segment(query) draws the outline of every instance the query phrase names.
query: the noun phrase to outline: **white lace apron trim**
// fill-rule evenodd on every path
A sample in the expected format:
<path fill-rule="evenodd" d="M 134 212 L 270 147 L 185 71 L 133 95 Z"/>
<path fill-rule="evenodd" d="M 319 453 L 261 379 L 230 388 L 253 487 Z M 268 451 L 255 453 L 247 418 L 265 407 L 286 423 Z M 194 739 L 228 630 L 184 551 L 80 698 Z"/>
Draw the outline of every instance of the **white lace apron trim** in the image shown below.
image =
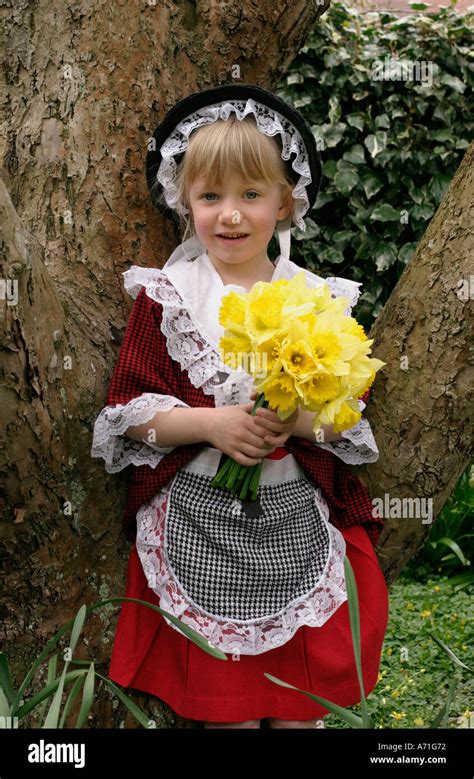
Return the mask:
<path fill-rule="evenodd" d="M 260 654 L 283 645 L 289 641 L 301 626 L 319 627 L 324 624 L 347 598 L 344 570 L 346 544 L 342 533 L 329 522 L 329 509 L 320 489 L 313 488 L 315 503 L 328 529 L 331 547 L 326 567 L 316 587 L 309 593 L 297 598 L 277 615 L 251 620 L 219 619 L 205 611 L 189 597 L 177 580 L 166 556 L 164 540 L 167 517 L 168 497 L 172 487 L 168 484 L 146 504 L 140 508 L 137 514 L 137 527 L 136 548 L 149 586 L 160 599 L 160 607 L 179 619 L 205 637 L 211 645 L 220 649 L 226 653 L 252 655 Z M 280 460 L 264 460 L 259 484 L 277 484 L 305 473 L 292 454 Z M 211 447 L 207 447 L 183 468 L 203 474 L 214 475 L 222 452 Z M 236 498 L 233 511 L 241 512 L 241 502 Z M 176 626 L 165 617 L 167 624 L 181 632 Z"/>

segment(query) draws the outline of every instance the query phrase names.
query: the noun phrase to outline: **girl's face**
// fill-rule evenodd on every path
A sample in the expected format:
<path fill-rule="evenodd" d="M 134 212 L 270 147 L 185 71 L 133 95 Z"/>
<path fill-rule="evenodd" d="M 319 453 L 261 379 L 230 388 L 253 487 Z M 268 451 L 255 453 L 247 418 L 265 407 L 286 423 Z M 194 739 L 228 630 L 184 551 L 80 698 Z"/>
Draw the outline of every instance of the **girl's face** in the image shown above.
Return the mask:
<path fill-rule="evenodd" d="M 292 197 L 291 192 L 285 195 L 283 187 L 278 184 L 269 184 L 262 181 L 245 181 L 239 176 L 235 174 L 228 176 L 222 186 L 209 186 L 204 179 L 195 181 L 189 191 L 189 205 L 192 212 L 196 234 L 201 242 L 206 248 L 211 261 L 216 265 L 223 264 L 227 266 L 239 265 L 247 268 L 268 262 L 267 248 L 274 232 L 277 220 L 284 219 L 290 211 Z M 244 234 L 244 238 L 226 238 L 222 236 Z"/>

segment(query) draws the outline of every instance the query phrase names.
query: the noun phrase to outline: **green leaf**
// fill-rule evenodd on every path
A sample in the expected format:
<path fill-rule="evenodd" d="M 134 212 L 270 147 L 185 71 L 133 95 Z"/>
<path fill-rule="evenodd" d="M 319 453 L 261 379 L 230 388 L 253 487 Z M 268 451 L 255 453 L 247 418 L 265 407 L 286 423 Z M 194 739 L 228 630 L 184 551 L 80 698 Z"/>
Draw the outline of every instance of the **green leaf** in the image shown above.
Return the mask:
<path fill-rule="evenodd" d="M 82 704 L 76 723 L 76 728 L 81 728 L 86 721 L 89 712 L 93 702 L 94 694 L 95 672 L 94 663 L 91 663 L 84 683 Z"/>
<path fill-rule="evenodd" d="M 352 230 L 346 229 L 347 230 L 338 231 L 332 235 L 332 240 L 336 243 L 342 243 L 346 244 L 349 241 L 353 239 L 355 234 Z"/>
<path fill-rule="evenodd" d="M 387 133 L 383 131 L 379 131 L 374 134 L 369 134 L 364 140 L 364 144 L 368 150 L 372 158 L 374 158 L 384 150 L 386 146 L 387 142 Z"/>
<path fill-rule="evenodd" d="M 59 720 L 62 697 L 69 660 L 65 660 L 61 678 L 46 718 L 42 727 L 45 728 L 57 728 Z M 87 611 L 86 606 L 83 604 L 78 611 L 72 627 L 70 645 L 68 648 L 72 657 L 73 656 L 85 619 Z"/>
<path fill-rule="evenodd" d="M 434 212 L 434 207 L 430 204 L 421 204 L 413 207 L 411 213 L 414 218 L 419 220 L 424 219 L 422 220 L 426 221 L 431 218 Z"/>
<path fill-rule="evenodd" d="M 324 162 L 322 166 L 322 171 L 323 175 L 330 179 L 333 179 L 337 171 L 337 165 L 335 160 L 329 159 Z"/>
<path fill-rule="evenodd" d="M 356 165 L 360 164 L 364 164 L 366 162 L 365 157 L 364 149 L 362 145 L 356 144 L 343 154 L 343 160 L 345 160 Z"/>
<path fill-rule="evenodd" d="M 320 234 L 321 230 L 320 226 L 310 218 L 308 216 L 304 221 L 306 228 L 305 232 L 299 231 L 304 239 L 309 240 L 313 239 Z"/>
<path fill-rule="evenodd" d="M 368 199 L 372 198 L 383 186 L 383 181 L 378 176 L 373 173 L 368 173 L 363 176 L 361 180 L 362 186 L 364 190 L 365 194 Z"/>
<path fill-rule="evenodd" d="M 333 247 L 326 247 L 324 256 L 328 263 L 333 264 L 339 264 L 343 262 L 344 256 L 342 252 L 338 250 Z"/>
<path fill-rule="evenodd" d="M 0 687 L 4 692 L 10 704 L 14 699 L 15 694 L 12 683 L 7 657 L 5 653 L 0 653 Z"/>
<path fill-rule="evenodd" d="M 430 185 L 430 190 L 434 198 L 436 203 L 439 204 L 443 198 L 445 193 L 447 190 L 452 179 L 450 175 L 443 174 L 441 173 L 437 173 L 432 177 Z"/>
<path fill-rule="evenodd" d="M 389 204 L 384 203 L 378 206 L 373 210 L 370 217 L 372 221 L 383 221 L 381 222 L 400 221 L 400 211 L 396 210 Z"/>
<path fill-rule="evenodd" d="M 143 727 L 148 729 L 149 718 L 122 690 L 107 677 L 97 674 L 98 678 L 104 681 L 111 689 L 114 693 L 122 702 L 134 717 Z"/>
<path fill-rule="evenodd" d="M 449 687 L 447 701 L 443 705 L 435 718 L 430 725 L 430 728 L 435 729 L 439 727 L 446 729 L 448 726 L 448 718 L 450 709 L 458 683 L 458 679 L 454 678 L 451 682 Z"/>
<path fill-rule="evenodd" d="M 295 99 L 294 102 L 294 107 L 296 108 L 300 108 L 312 104 L 313 100 L 312 96 L 308 95 Z"/>
<path fill-rule="evenodd" d="M 362 114 L 354 113 L 349 114 L 345 117 L 347 122 L 351 126 L 355 127 L 359 130 L 362 131 L 364 127 L 364 120 Z"/>
<path fill-rule="evenodd" d="M 471 669 L 461 661 L 453 651 L 440 639 L 433 633 L 429 632 L 430 637 L 441 647 L 454 664 L 472 673 Z"/>
<path fill-rule="evenodd" d="M 63 729 L 69 713 L 72 708 L 73 704 L 83 685 L 86 677 L 86 673 L 76 679 L 74 684 L 71 690 L 63 710 L 59 724 L 59 728 Z M 45 705 L 46 701 L 43 701 L 42 707 Z"/>
<path fill-rule="evenodd" d="M 356 728 L 361 728 L 365 727 L 363 719 L 351 711 L 314 694 L 296 687 L 268 673 L 264 672 L 264 676 L 266 677 L 271 681 L 283 687 L 295 690 L 306 695 L 308 697 L 326 708 L 334 714 L 338 715 L 343 721 L 351 727 Z"/>
<path fill-rule="evenodd" d="M 377 129 L 382 128 L 388 129 L 390 126 L 390 117 L 385 113 L 380 115 L 375 118 L 375 125 Z"/>
<path fill-rule="evenodd" d="M 453 142 L 452 131 L 446 127 L 445 129 L 441 129 L 431 133 L 431 137 L 438 141 L 448 141 L 452 144 Z"/>
<path fill-rule="evenodd" d="M 304 81 L 303 75 L 299 72 L 293 72 L 288 75 L 286 79 L 286 83 L 289 85 L 294 84 L 302 84 Z"/>
<path fill-rule="evenodd" d="M 0 717 L 6 717 L 10 715 L 10 707 L 9 702 L 2 687 L 0 687 Z"/>
<path fill-rule="evenodd" d="M 40 691 L 30 698 L 16 710 L 15 714 L 20 718 L 25 716 L 37 706 L 37 705 L 50 698 L 56 693 L 61 683 L 62 677 L 56 679 L 52 682 L 47 684 Z M 69 671 L 64 678 L 64 683 L 66 684 L 77 679 L 78 677 L 86 674 L 86 670 Z"/>
<path fill-rule="evenodd" d="M 448 537 L 442 537 L 436 541 L 436 545 L 443 544 L 449 547 L 459 559 L 462 565 L 466 566 L 470 564 L 468 560 L 465 557 L 461 549 L 457 543 L 452 539 Z"/>
<path fill-rule="evenodd" d="M 413 242 L 408 242 L 402 246 L 398 253 L 398 259 L 405 265 L 407 265 L 414 253 L 416 249 L 417 244 Z"/>
<path fill-rule="evenodd" d="M 396 262 L 397 256 L 397 249 L 395 245 L 391 243 L 385 243 L 375 250 L 374 255 L 376 263 L 377 271 L 382 272 L 386 271 L 389 268 Z"/>
<path fill-rule="evenodd" d="M 326 148 L 333 148 L 338 145 L 342 138 L 347 126 L 346 124 L 340 122 L 334 125 L 326 123 L 312 128 L 315 137 L 321 137 Z"/>
<path fill-rule="evenodd" d="M 338 190 L 342 194 L 347 196 L 354 187 L 358 184 L 359 178 L 355 171 L 347 170 L 342 171 L 338 171 L 334 177 L 334 184 Z"/>
<path fill-rule="evenodd" d="M 466 85 L 462 80 L 455 76 L 445 73 L 439 78 L 440 83 L 445 84 L 458 93 L 463 95 Z"/>

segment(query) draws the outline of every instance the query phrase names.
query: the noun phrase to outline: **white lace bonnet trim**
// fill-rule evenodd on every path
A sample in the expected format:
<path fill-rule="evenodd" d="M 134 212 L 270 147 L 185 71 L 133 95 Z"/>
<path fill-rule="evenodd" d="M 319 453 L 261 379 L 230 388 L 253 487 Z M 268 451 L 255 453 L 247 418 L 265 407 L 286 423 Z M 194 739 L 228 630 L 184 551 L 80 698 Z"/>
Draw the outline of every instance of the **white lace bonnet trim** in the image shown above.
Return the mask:
<path fill-rule="evenodd" d="M 315 490 L 315 500 L 328 528 L 331 547 L 326 567 L 317 585 L 309 592 L 297 598 L 277 615 L 247 621 L 218 618 L 209 614 L 192 601 L 175 576 L 163 551 L 168 494 L 170 490 L 169 486 L 140 508 L 137 514 L 137 550 L 149 586 L 160 599 L 160 606 L 206 638 L 211 645 L 227 653 L 238 653 L 244 655 L 257 655 L 283 645 L 289 641 L 301 626 L 319 627 L 324 624 L 347 598 L 344 568 L 346 546 L 344 536 L 329 521 L 329 510 L 325 502 L 318 500 L 318 492 Z M 167 623 L 181 633 L 174 623 L 164 617 Z"/>
<path fill-rule="evenodd" d="M 303 231 L 307 230 L 303 217 L 310 207 L 306 187 L 312 180 L 306 147 L 300 133 L 294 125 L 280 113 L 273 109 L 248 97 L 248 100 L 226 100 L 197 110 L 178 123 L 173 131 L 160 148 L 162 158 L 157 174 L 157 179 L 162 186 L 167 206 L 176 210 L 178 199 L 178 192 L 175 180 L 177 169 L 177 164 L 174 157 L 187 150 L 190 135 L 195 129 L 218 120 L 227 120 L 233 111 L 240 122 L 247 114 L 253 114 L 259 131 L 269 136 L 274 136 L 279 133 L 282 145 L 281 157 L 286 161 L 294 154 L 291 164 L 294 171 L 299 174 L 299 178 L 293 190 L 293 197 L 296 202 L 294 210 L 294 222 Z M 184 214 L 190 210 L 183 207 Z"/>

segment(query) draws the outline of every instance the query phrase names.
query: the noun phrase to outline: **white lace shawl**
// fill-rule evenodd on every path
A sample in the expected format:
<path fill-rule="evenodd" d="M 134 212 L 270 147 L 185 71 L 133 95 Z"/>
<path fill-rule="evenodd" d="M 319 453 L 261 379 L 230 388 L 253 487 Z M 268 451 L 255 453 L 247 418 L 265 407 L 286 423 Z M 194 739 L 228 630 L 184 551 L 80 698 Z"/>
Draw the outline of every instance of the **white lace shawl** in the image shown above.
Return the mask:
<path fill-rule="evenodd" d="M 202 323 L 206 321 L 206 312 L 212 310 L 209 289 L 215 289 L 216 278 L 209 279 L 205 274 L 217 273 L 210 262 L 203 262 L 200 256 L 188 266 L 184 275 L 175 275 L 175 284 L 171 280 L 171 270 L 167 273 L 158 269 L 133 266 L 123 274 L 126 291 L 135 299 L 141 288 L 145 287 L 147 296 L 163 306 L 161 330 L 166 339 L 169 354 L 188 375 L 192 384 L 206 394 L 214 396 L 215 406 L 230 405 L 249 402 L 251 393 L 254 388 L 252 377 L 241 369 L 233 370 L 222 362 L 215 336 L 210 335 L 212 321 L 208 319 L 207 332 Z M 135 441 L 123 435 L 128 428 L 148 422 L 159 411 L 165 412 L 176 406 L 187 407 L 186 403 L 172 396 L 152 393 L 144 393 L 125 404 L 104 407 L 95 420 L 91 456 L 104 458 L 106 472 L 115 473 L 132 464 L 156 467 L 164 456 L 176 447 L 158 447 L 155 443 Z M 315 445 L 332 452 L 347 464 L 371 463 L 378 459 L 379 453 L 369 422 L 362 417 L 352 429 L 343 432 L 340 440 L 327 443 L 315 441 Z M 306 270 L 307 284 L 327 282 L 334 296 L 344 295 L 349 298 L 348 315 L 358 299 L 360 283 L 338 277 L 321 278 Z M 281 257 L 273 278 L 282 277 L 288 278 L 302 270 L 298 265 Z M 244 288 L 233 285 L 224 285 L 220 282 L 222 289 L 216 291 L 220 296 L 224 290 Z M 199 263 L 194 269 L 198 275 L 193 278 L 190 272 L 195 263 Z M 360 411 L 367 405 L 359 399 Z M 206 288 L 198 287 L 204 281 Z"/>

